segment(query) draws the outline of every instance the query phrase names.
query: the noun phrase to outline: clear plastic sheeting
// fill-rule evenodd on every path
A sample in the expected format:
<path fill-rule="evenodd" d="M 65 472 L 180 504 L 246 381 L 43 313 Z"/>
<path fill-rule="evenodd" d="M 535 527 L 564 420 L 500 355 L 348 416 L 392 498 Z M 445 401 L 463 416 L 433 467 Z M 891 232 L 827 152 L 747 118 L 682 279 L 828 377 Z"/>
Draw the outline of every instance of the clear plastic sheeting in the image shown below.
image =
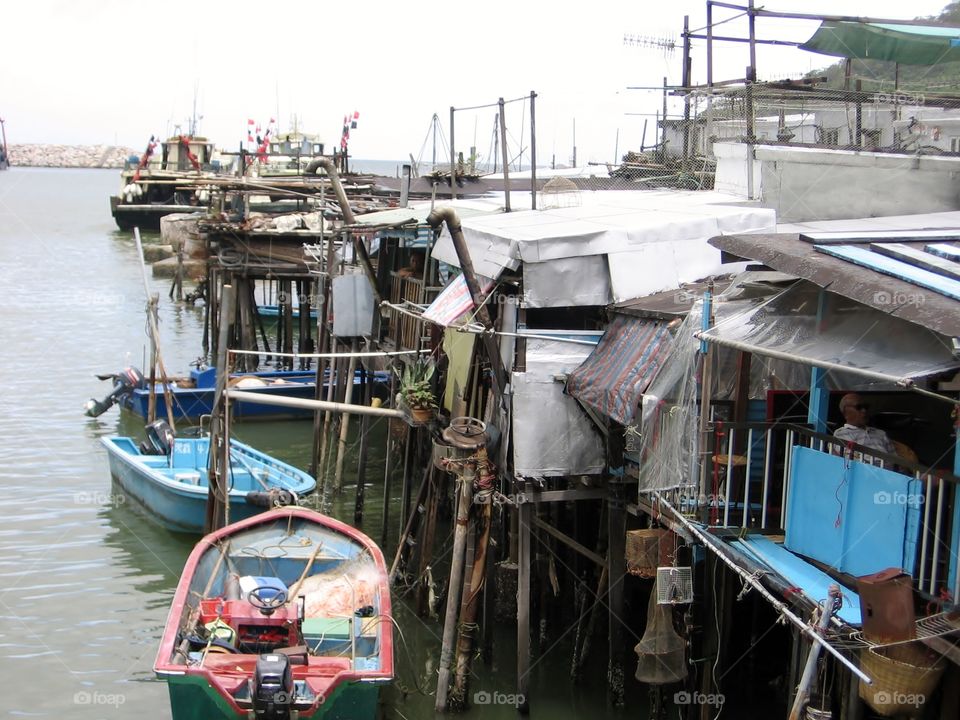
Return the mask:
<path fill-rule="evenodd" d="M 520 476 L 538 477 L 601 473 L 605 466 L 604 446 L 599 431 L 575 399 L 564 394 L 564 378 L 581 364 L 592 351 L 591 346 L 528 338 L 526 353 L 526 372 L 513 372 L 513 440 L 515 473 Z"/>
<path fill-rule="evenodd" d="M 680 325 L 671 348 L 659 372 L 642 398 L 642 416 L 639 455 L 639 487 L 640 491 L 663 490 L 696 484 L 699 447 L 698 418 L 699 374 L 701 365 L 700 344 L 693 334 L 701 328 L 703 303 L 698 301 Z"/>
<path fill-rule="evenodd" d="M 789 357 L 799 363 L 832 369 L 842 368 L 848 372 L 890 382 L 907 381 L 957 368 L 960 364 L 953 356 L 950 339 L 927 329 L 835 294 L 827 293 L 822 319 L 817 317 L 821 289 L 811 283 L 800 282 L 757 307 L 717 320 L 716 325 L 702 335 L 705 340 L 762 355 Z"/>

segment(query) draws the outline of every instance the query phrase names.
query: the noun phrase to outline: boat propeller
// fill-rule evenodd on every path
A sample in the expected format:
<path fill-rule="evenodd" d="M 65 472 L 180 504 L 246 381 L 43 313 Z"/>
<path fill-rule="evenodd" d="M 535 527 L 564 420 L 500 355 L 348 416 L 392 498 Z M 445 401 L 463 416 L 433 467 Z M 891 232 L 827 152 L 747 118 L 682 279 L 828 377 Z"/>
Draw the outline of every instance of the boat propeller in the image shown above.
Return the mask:
<path fill-rule="evenodd" d="M 146 380 L 142 372 L 137 368 L 129 366 L 114 374 L 99 374 L 95 377 L 101 380 L 113 380 L 113 388 L 110 394 L 100 401 L 93 399 L 88 400 L 84 407 L 86 416 L 97 417 L 104 413 L 124 396 L 136 389 L 145 387 Z"/>

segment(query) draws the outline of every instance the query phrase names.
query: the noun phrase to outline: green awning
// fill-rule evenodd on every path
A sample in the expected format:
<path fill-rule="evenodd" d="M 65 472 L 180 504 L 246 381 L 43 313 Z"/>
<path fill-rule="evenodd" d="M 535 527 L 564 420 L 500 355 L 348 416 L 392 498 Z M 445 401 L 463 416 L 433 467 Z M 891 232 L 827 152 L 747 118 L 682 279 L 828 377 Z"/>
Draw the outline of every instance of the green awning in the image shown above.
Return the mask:
<path fill-rule="evenodd" d="M 960 28 L 847 22 L 831 22 L 825 21 L 810 39 L 799 47 L 806 50 L 823 54 L 848 58 L 882 60 L 915 65 L 933 65 L 945 62 L 960 61 Z"/>

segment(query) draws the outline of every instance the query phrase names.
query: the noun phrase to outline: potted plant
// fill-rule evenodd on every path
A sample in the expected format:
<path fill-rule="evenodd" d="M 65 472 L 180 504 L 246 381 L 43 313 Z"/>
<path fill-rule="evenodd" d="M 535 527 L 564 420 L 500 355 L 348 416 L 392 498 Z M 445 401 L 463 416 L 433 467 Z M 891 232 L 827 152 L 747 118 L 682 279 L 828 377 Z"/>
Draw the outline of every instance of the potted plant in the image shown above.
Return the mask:
<path fill-rule="evenodd" d="M 435 364 L 430 360 L 418 360 L 405 367 L 401 378 L 400 393 L 404 402 L 410 410 L 411 416 L 415 422 L 422 423 L 429 421 L 437 407 L 436 399 L 431 388 L 430 382 L 435 370 Z"/>

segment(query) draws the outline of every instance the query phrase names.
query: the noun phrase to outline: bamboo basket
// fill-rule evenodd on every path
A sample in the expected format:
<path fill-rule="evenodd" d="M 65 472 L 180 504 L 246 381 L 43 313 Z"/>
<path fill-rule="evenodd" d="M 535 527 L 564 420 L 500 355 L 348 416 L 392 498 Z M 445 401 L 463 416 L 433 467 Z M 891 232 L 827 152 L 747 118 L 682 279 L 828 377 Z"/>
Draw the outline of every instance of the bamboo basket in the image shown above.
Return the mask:
<path fill-rule="evenodd" d="M 874 680 L 873 685 L 868 685 L 861 680 L 859 687 L 859 695 L 875 712 L 884 717 L 897 715 L 918 716 L 922 713 L 924 705 L 934 692 L 945 669 L 942 659 L 934 657 L 923 648 L 914 644 L 907 644 L 899 646 L 870 648 L 861 652 L 861 669 Z"/>
<path fill-rule="evenodd" d="M 625 551 L 627 571 L 634 575 L 646 578 L 652 578 L 656 576 L 658 566 L 660 566 L 660 540 L 670 532 L 661 528 L 631 530 L 626 532 L 626 546 Z"/>

